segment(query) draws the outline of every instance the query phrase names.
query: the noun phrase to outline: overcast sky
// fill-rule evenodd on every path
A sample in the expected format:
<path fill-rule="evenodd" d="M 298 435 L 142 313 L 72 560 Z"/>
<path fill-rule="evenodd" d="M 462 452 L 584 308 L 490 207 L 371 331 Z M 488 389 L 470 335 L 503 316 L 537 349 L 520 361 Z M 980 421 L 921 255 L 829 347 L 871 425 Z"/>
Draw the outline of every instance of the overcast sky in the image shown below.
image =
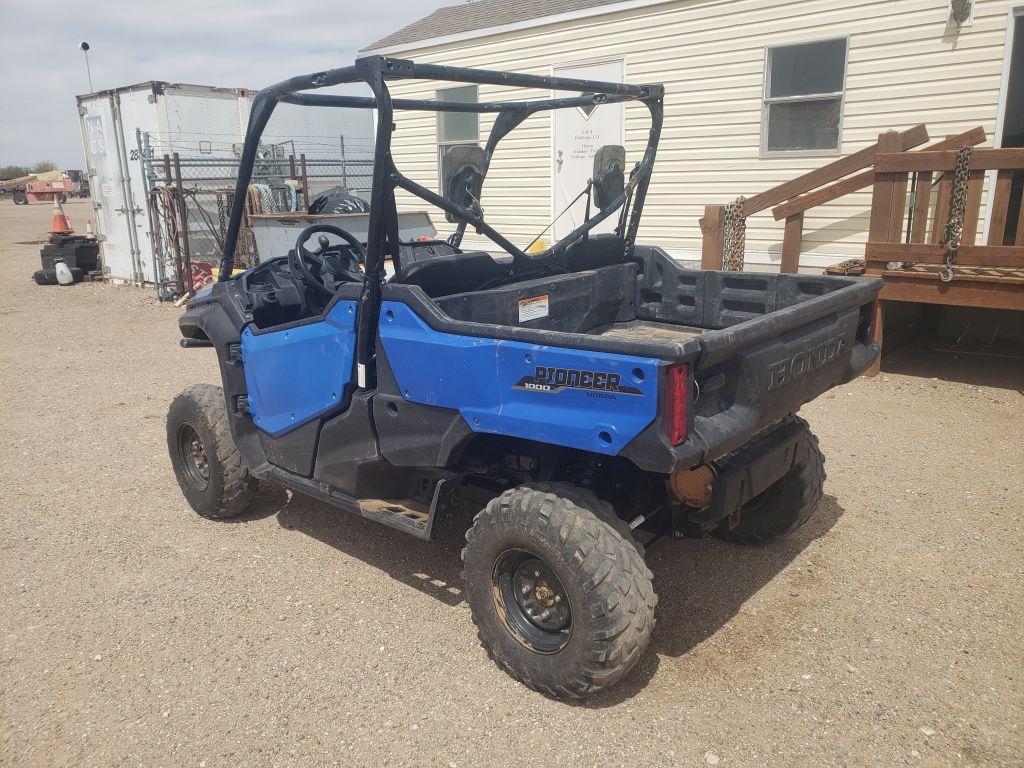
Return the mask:
<path fill-rule="evenodd" d="M 99 90 L 151 80 L 159 80 L 219 86 L 257 88 L 296 75 L 351 63 L 360 48 L 455 0 L 174 0 L 167 2 L 135 0 L 0 0 L 0 161 L 0 165 L 29 165 L 40 160 L 51 160 L 63 168 L 85 167 L 74 95 L 89 92 L 83 55 L 77 45 L 88 40 L 94 90 Z"/>

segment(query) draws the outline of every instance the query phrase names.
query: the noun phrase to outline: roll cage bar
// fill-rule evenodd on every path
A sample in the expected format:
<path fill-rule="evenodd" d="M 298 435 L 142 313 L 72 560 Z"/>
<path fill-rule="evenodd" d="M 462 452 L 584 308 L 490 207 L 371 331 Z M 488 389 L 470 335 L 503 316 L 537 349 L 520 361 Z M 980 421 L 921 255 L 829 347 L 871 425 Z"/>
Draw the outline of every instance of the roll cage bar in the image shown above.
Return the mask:
<path fill-rule="evenodd" d="M 403 273 L 400 256 L 395 189 L 402 189 L 451 214 L 459 222 L 450 242 L 457 247 L 468 225 L 513 256 L 513 273 L 526 274 L 554 265 L 566 248 L 621 208 L 618 231 L 622 235 L 627 259 L 631 255 L 655 159 L 663 118 L 663 87 L 659 85 L 634 85 L 436 65 L 378 56 L 357 59 L 354 65 L 291 78 L 258 91 L 252 102 L 218 277 L 220 281 L 231 278 L 246 196 L 262 134 L 277 104 L 378 109 L 363 290 L 359 302 L 359 324 L 356 353 L 360 387 L 365 386 L 365 372 L 372 355 L 374 325 L 380 304 L 385 259 L 391 258 L 400 281 Z M 481 214 L 451 201 L 405 177 L 396 167 L 391 152 L 394 110 L 478 113 L 498 113 L 484 148 L 485 175 L 498 142 L 530 116 L 541 111 L 639 100 L 648 107 L 651 117 L 648 143 L 642 159 L 635 165 L 622 192 L 603 209 L 546 250 L 528 255 L 485 222 Z M 453 102 L 434 100 L 392 99 L 386 81 L 401 79 L 429 80 L 580 92 L 580 96 L 509 102 Z M 370 87 L 373 97 L 317 94 L 304 91 L 363 81 Z"/>

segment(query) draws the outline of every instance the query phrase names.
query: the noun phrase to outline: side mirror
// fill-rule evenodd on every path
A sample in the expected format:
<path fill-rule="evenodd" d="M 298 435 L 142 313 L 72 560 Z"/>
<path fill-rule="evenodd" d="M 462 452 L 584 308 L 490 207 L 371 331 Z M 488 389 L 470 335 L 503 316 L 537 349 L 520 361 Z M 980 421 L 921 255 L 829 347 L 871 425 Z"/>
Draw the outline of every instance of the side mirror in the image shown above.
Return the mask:
<path fill-rule="evenodd" d="M 485 154 L 483 149 L 477 146 L 452 146 L 443 155 L 441 166 L 443 196 L 448 200 L 472 211 L 479 212 L 479 203 L 485 171 Z M 451 223 L 459 222 L 450 213 L 446 213 L 446 220 Z"/>
<path fill-rule="evenodd" d="M 625 148 L 620 145 L 605 145 L 598 149 L 594 156 L 593 185 L 594 200 L 599 209 L 604 210 L 625 190 Z"/>

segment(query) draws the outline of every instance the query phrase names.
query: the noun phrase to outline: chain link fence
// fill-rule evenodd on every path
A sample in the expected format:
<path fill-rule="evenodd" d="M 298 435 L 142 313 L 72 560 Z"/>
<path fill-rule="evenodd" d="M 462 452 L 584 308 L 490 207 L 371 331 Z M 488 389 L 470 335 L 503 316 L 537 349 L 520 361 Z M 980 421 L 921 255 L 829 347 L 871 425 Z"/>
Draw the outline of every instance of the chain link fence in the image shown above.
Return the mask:
<path fill-rule="evenodd" d="M 161 293 L 181 296 L 212 280 L 223 252 L 228 220 L 233 205 L 241 150 L 241 144 L 220 145 L 210 141 L 179 142 L 157 141 L 149 134 L 140 135 L 139 157 L 145 181 L 153 251 L 161 273 Z M 325 141 L 304 144 L 291 140 L 261 145 L 246 196 L 244 216 L 236 250 L 235 267 L 242 268 L 254 265 L 258 259 L 250 225 L 252 215 L 306 212 L 319 195 L 338 189 L 368 201 L 372 183 L 372 146 L 346 146 L 344 137 L 338 137 L 333 145 Z"/>

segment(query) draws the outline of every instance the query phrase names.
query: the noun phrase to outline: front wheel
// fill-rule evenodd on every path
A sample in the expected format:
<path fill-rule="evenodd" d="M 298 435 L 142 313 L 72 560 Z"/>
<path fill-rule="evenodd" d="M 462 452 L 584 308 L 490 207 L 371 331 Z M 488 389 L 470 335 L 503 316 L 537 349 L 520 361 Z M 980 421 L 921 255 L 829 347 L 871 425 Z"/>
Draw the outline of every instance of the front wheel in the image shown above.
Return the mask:
<path fill-rule="evenodd" d="M 166 433 L 171 462 L 180 488 L 192 508 L 203 517 L 221 519 L 234 517 L 245 511 L 255 495 L 257 480 L 252 477 L 233 440 L 228 423 L 223 390 L 219 387 L 199 383 L 186 389 L 173 400 L 168 413 Z"/>
<path fill-rule="evenodd" d="M 515 488 L 492 500 L 474 519 L 463 554 L 466 595 L 482 646 L 501 669 L 534 690 L 559 698 L 583 698 L 613 685 L 635 665 L 651 637 L 657 599 L 641 552 L 608 521 L 612 510 L 591 492 L 565 483 L 543 483 Z"/>

